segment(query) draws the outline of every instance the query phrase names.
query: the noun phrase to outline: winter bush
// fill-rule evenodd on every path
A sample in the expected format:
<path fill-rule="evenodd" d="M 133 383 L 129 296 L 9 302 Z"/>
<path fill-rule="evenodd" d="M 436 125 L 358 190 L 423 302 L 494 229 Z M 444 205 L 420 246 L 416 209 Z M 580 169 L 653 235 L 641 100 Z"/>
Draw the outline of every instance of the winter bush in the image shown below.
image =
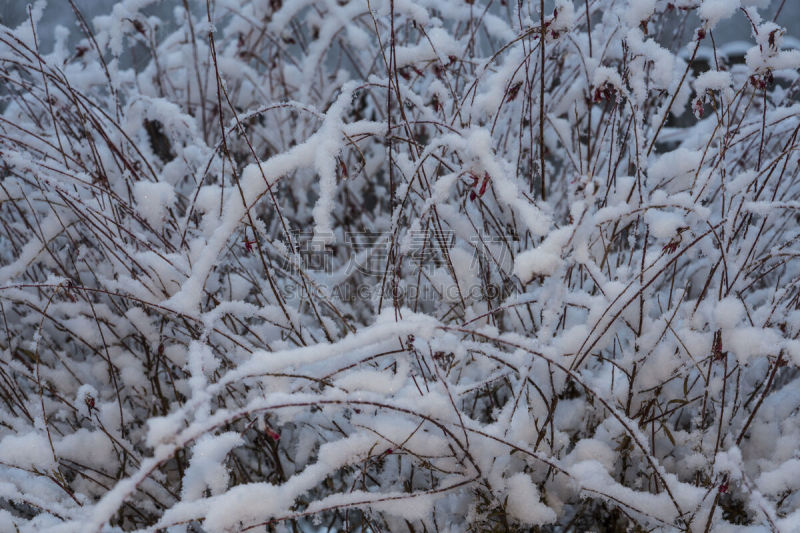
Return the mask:
<path fill-rule="evenodd" d="M 53 31 L 53 49 L 40 50 L 42 1 L 18 27 L 0 26 L 0 526 L 1 531 L 635 531 L 797 531 L 800 527 L 800 251 L 799 54 L 778 22 L 784 2 L 763 0 L 305 0 L 170 1 L 171 20 L 153 15 L 154 0 L 122 0 L 91 21 L 79 13 Z M 737 20 L 749 23 L 748 46 L 716 42 L 713 32 Z"/>

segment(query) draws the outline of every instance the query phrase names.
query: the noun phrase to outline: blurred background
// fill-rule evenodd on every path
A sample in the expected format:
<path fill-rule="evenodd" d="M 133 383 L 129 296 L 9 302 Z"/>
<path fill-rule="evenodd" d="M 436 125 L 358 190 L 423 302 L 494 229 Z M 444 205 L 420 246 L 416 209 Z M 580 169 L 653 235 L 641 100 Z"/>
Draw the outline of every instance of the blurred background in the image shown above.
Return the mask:
<path fill-rule="evenodd" d="M 73 38 L 77 39 L 79 34 L 72 8 L 69 0 L 49 0 L 39 31 L 40 44 L 44 52 L 48 52 L 53 45 L 53 29 L 58 23 L 73 31 Z M 800 39 L 800 0 L 751 0 L 742 3 L 768 6 L 760 11 L 765 19 L 773 19 L 778 14 L 776 22 L 787 29 L 787 35 Z M 750 26 L 744 16 L 740 14 L 731 19 L 724 21 L 713 35 L 718 45 L 738 41 L 750 41 Z M 0 0 L 0 23 L 8 26 L 15 27 L 27 19 L 27 7 L 30 2 L 23 0 Z M 160 17 L 163 23 L 162 32 L 174 27 L 173 8 L 184 5 L 182 0 L 157 0 L 142 12 Z M 73 0 L 74 5 L 81 11 L 88 21 L 95 16 L 110 12 L 117 0 Z M 205 0 L 190 0 L 189 5 L 195 7 L 203 6 L 205 12 Z M 800 46 L 798 39 L 786 39 L 786 46 Z M 547 0 L 544 6 L 547 13 L 552 12 L 553 0 Z M 699 20 L 694 13 L 689 13 L 690 21 L 699 26 Z M 503 9 L 500 2 L 494 2 L 493 6 L 498 10 Z M 582 0 L 575 0 L 575 5 L 583 4 Z"/>

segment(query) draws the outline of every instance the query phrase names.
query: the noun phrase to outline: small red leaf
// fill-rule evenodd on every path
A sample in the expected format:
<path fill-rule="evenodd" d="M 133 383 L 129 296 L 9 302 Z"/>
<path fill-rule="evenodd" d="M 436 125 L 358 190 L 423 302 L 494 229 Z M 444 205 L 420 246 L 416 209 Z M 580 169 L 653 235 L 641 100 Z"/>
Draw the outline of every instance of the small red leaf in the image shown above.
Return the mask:
<path fill-rule="evenodd" d="M 662 249 L 664 253 L 674 253 L 677 249 L 679 242 L 675 241 L 672 241 L 667 244 Z"/>
<path fill-rule="evenodd" d="M 775 29 L 770 32 L 768 37 L 768 41 L 770 48 L 775 49 L 776 47 L 776 41 L 775 36 L 778 31 L 779 30 Z"/>
<path fill-rule="evenodd" d="M 702 99 L 699 98 L 694 101 L 693 106 L 693 111 L 695 116 L 699 119 L 703 117 L 704 113 L 704 107 Z"/>
<path fill-rule="evenodd" d="M 91 395 L 87 394 L 84 399 L 86 405 L 88 410 L 89 415 L 91 416 L 92 412 L 95 408 L 95 400 Z"/>
<path fill-rule="evenodd" d="M 483 196 L 486 191 L 488 183 L 490 179 L 489 173 L 485 173 L 485 175 L 480 189 L 478 193 L 479 196 Z"/>

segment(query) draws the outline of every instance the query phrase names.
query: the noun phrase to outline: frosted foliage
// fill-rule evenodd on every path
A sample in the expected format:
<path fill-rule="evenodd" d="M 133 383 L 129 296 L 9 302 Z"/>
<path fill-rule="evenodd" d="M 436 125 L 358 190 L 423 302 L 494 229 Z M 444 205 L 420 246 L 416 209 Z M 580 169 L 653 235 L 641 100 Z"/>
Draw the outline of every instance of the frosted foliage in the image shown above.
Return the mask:
<path fill-rule="evenodd" d="M 72 3 L 36 1 L 17 27 L 0 26 L 0 532 L 446 531 L 450 532 L 595 531 L 800 531 L 800 230 L 800 122 L 798 25 L 779 0 L 570 0 L 540 1 L 440 0 L 122 0 L 102 3 L 100 17 L 63 16 L 55 30 L 39 25 Z M 735 44 L 722 39 L 741 28 Z"/>

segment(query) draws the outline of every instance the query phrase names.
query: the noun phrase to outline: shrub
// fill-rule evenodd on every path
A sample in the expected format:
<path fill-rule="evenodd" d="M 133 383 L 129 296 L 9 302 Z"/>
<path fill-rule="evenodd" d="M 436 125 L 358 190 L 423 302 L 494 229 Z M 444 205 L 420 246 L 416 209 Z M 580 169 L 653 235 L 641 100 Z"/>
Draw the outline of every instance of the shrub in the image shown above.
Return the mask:
<path fill-rule="evenodd" d="M 540 2 L 231 0 L 175 6 L 170 21 L 151 14 L 152 0 L 123 0 L 90 22 L 75 8 L 78 34 L 56 27 L 52 52 L 40 50 L 42 3 L 16 28 L 0 26 L 0 258 L 0 529 L 33 531 L 158 530 L 182 531 L 313 530 L 373 531 L 662 530 L 707 531 L 754 524 L 785 531 L 800 528 L 798 238 L 798 51 L 787 49 L 783 28 L 768 19 L 762 2 L 715 0 L 609 0 Z M 713 31 L 739 17 L 752 29 L 748 48 L 718 45 Z"/>

